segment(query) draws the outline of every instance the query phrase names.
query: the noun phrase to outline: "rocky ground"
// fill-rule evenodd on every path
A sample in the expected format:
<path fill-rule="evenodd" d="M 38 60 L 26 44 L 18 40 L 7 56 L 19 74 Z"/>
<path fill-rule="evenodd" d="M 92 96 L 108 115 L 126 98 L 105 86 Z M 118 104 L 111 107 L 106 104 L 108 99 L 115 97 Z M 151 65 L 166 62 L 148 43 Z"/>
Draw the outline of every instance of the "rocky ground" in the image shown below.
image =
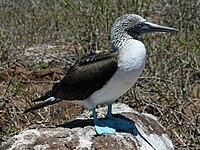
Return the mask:
<path fill-rule="evenodd" d="M 87 150 L 93 149 L 98 150 L 115 150 L 119 149 L 130 150 L 130 149 L 139 150 L 153 150 L 157 149 L 162 150 L 169 150 L 174 148 L 172 142 L 167 135 L 165 128 L 163 128 L 157 120 L 156 117 L 149 114 L 142 114 L 138 112 L 134 111 L 129 107 L 127 105 L 118 103 L 113 105 L 113 109 L 114 117 L 118 120 L 117 124 L 123 124 L 118 129 L 116 133 L 112 134 L 105 134 L 99 135 L 95 132 L 93 122 L 91 118 L 91 112 L 87 111 L 80 115 L 73 121 L 63 124 L 57 126 L 52 126 L 32 125 L 22 131 L 16 135 L 10 138 L 5 142 L 2 143 L 1 149 L 16 149 L 14 150 L 29 149 L 42 150 L 55 149 L 59 150 L 64 149 L 75 149 L 79 150 L 83 149 Z M 99 117 L 102 118 L 107 110 L 105 107 L 97 110 Z"/>

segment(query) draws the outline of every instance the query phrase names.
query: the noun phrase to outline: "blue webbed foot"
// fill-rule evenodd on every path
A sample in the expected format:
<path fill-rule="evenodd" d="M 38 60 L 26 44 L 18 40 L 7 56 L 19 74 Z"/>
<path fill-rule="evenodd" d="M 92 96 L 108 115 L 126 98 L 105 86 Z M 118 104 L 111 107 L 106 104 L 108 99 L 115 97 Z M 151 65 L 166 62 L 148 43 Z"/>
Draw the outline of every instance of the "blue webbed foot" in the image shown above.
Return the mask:
<path fill-rule="evenodd" d="M 94 107 L 92 110 L 94 119 L 94 121 L 95 129 L 98 134 L 109 133 L 115 133 L 116 131 L 123 132 L 128 132 L 133 134 L 136 135 L 138 134 L 138 132 L 135 126 L 132 122 L 126 120 L 120 117 L 113 116 L 112 113 L 112 104 L 108 104 L 108 111 L 106 117 L 106 118 L 101 119 L 97 119 L 97 115 Z"/>
<path fill-rule="evenodd" d="M 109 133 L 115 133 L 116 131 L 116 127 L 115 122 L 114 122 L 110 119 L 102 119 L 94 121 L 95 127 L 95 129 L 98 134 Z"/>
<path fill-rule="evenodd" d="M 95 129 L 98 134 L 109 133 L 115 133 L 116 131 L 116 124 L 114 120 L 113 121 L 112 117 L 111 113 L 108 114 L 110 115 L 106 115 L 109 117 L 102 119 L 97 119 L 97 115 L 95 109 L 95 108 L 92 109 L 94 120 Z M 111 110 L 110 108 L 109 111 L 107 112 L 111 112 L 110 110 Z"/>

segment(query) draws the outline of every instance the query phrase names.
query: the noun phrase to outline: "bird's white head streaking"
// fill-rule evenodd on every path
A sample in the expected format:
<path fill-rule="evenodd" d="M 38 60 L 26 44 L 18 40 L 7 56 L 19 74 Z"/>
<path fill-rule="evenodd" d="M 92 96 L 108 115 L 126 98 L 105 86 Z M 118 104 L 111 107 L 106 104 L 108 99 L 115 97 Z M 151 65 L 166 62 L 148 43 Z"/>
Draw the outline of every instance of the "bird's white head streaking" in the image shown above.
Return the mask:
<path fill-rule="evenodd" d="M 139 16 L 134 14 L 125 14 L 116 20 L 112 27 L 111 32 L 111 41 L 112 51 L 104 53 L 97 54 L 93 54 L 83 58 L 76 63 L 69 71 L 64 78 L 42 97 L 33 101 L 43 101 L 43 102 L 26 110 L 25 112 L 32 111 L 58 102 L 62 100 L 67 100 L 76 103 L 80 104 L 88 108 L 93 110 L 94 121 L 97 133 L 111 133 L 115 131 L 118 126 L 116 127 L 116 123 L 113 123 L 107 119 L 103 121 L 98 121 L 95 110 L 96 105 L 101 104 L 108 104 L 108 110 L 107 117 L 114 121 L 111 113 L 112 109 L 111 104 L 118 98 L 131 88 L 138 78 L 142 72 L 144 68 L 146 60 L 146 50 L 144 45 L 139 39 L 139 35 L 150 32 L 173 32 L 178 31 L 174 28 L 166 27 L 151 23 Z"/>

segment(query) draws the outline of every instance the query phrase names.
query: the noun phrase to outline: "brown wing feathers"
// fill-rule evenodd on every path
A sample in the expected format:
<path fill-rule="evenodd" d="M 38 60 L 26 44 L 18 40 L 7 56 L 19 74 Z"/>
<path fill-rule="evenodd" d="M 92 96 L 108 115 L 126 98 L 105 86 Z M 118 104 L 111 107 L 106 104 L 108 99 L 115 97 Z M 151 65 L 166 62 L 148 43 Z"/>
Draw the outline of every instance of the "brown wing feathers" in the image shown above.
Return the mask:
<path fill-rule="evenodd" d="M 114 54 L 112 55 L 111 56 L 110 53 L 107 55 L 104 54 L 104 56 L 100 55 L 100 56 L 97 55 L 86 58 L 75 65 L 61 81 L 50 93 L 54 96 L 61 99 L 74 100 L 83 100 L 87 98 L 93 93 L 103 87 L 104 84 L 109 80 L 116 70 L 117 68 L 117 60 Z"/>
<path fill-rule="evenodd" d="M 26 112 L 41 108 L 42 107 L 53 104 L 60 101 L 61 100 L 57 100 L 50 102 L 46 101 L 45 100 L 51 97 L 68 100 L 84 100 L 94 93 L 96 91 L 102 88 L 109 79 L 110 79 L 117 69 L 117 60 L 116 53 L 107 53 L 103 52 L 105 53 L 95 54 L 91 55 L 87 57 L 85 57 L 79 61 L 72 67 L 71 68 L 64 78 L 58 84 L 54 85 L 51 91 L 49 91 L 43 96 L 33 101 L 45 101 L 43 102 L 25 111 Z"/>

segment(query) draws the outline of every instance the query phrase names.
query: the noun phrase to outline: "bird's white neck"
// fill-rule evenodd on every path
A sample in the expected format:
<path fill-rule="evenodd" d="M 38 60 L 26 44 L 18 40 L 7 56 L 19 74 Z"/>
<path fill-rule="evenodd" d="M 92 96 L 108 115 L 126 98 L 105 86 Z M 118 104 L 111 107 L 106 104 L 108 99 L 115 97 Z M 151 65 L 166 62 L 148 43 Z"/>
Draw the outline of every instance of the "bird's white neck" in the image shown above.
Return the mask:
<path fill-rule="evenodd" d="M 125 44 L 126 46 L 126 42 L 127 43 L 129 39 L 133 39 L 133 37 L 132 37 L 126 33 L 124 31 L 123 35 L 122 33 L 118 34 L 120 33 L 115 34 L 111 34 L 111 41 L 112 51 L 118 51 L 123 48 Z"/>

